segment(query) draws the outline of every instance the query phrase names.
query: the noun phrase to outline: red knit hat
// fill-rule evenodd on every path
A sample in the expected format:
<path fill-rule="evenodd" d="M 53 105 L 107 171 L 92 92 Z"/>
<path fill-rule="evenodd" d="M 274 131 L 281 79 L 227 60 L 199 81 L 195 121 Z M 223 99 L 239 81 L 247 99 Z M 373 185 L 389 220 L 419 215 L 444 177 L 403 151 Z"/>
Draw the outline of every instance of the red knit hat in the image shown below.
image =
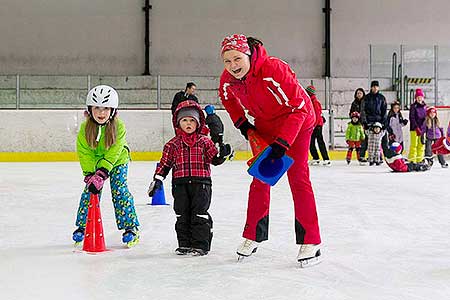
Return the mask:
<path fill-rule="evenodd" d="M 306 93 L 307 92 L 309 96 L 315 95 L 316 93 L 316 89 L 313 85 L 309 85 L 306 89 Z"/>
<path fill-rule="evenodd" d="M 247 41 L 247 37 L 245 35 L 241 34 L 233 34 L 235 35 L 228 36 L 223 39 L 221 47 L 221 54 L 222 56 L 225 51 L 232 50 L 236 50 L 245 54 L 250 55 L 251 55 L 251 52 Z"/>

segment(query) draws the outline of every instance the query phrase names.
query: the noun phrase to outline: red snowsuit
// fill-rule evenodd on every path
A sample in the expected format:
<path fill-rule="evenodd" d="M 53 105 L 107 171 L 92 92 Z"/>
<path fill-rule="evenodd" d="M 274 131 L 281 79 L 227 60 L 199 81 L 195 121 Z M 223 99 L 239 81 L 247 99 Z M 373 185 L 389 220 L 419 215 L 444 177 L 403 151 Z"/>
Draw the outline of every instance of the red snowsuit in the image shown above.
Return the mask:
<path fill-rule="evenodd" d="M 239 80 L 232 76 L 228 71 L 224 70 L 220 80 L 219 95 L 235 126 L 239 127 L 246 119 L 244 108 L 248 110 L 249 115 L 254 117 L 257 131 L 265 140 L 269 144 L 275 142 L 287 148 L 286 154 L 294 159 L 294 163 L 287 173 L 290 187 L 293 195 L 295 214 L 295 227 L 297 244 L 317 244 L 321 242 L 314 195 L 309 177 L 308 156 L 311 135 L 315 122 L 315 113 L 310 98 L 298 81 L 295 74 L 291 69 L 288 64 L 277 58 L 268 56 L 263 46 L 256 46 L 251 57 L 251 67 L 244 79 Z M 250 187 L 247 212 L 247 220 L 242 237 L 260 242 L 268 239 L 268 232 L 270 193 L 270 186 L 257 179 L 253 179 Z"/>
<path fill-rule="evenodd" d="M 313 105 L 315 113 L 316 118 L 315 127 L 318 126 L 322 126 L 322 128 L 324 124 L 322 116 L 322 107 L 320 101 L 315 97 L 317 96 L 313 95 L 309 98 L 311 98 Z"/>

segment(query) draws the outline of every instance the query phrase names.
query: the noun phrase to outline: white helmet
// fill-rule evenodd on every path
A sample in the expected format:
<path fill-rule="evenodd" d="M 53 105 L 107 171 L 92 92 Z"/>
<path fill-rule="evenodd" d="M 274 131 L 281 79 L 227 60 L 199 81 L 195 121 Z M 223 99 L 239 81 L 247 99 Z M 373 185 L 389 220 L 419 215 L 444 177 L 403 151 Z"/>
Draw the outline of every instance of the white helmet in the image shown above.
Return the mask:
<path fill-rule="evenodd" d="M 109 107 L 114 109 L 114 110 L 118 108 L 118 95 L 117 91 L 113 88 L 107 85 L 98 85 L 91 89 L 87 95 L 86 104 L 87 107 L 92 106 L 105 107 Z"/>

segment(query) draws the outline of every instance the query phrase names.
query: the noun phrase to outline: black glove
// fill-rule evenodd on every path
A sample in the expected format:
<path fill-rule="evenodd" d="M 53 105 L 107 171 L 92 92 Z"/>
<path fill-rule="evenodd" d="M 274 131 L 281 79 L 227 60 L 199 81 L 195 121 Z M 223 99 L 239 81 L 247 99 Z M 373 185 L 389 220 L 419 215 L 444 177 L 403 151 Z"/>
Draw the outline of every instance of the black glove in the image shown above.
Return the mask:
<path fill-rule="evenodd" d="M 403 119 L 402 121 L 403 125 L 407 125 L 408 124 L 408 120 L 407 119 Z"/>
<path fill-rule="evenodd" d="M 163 184 L 161 180 L 157 179 L 154 179 L 154 181 L 152 181 L 148 189 L 148 193 L 149 197 L 153 197 L 153 196 L 158 189 L 161 188 L 162 184 Z"/>
<path fill-rule="evenodd" d="M 256 130 L 256 127 L 247 120 L 243 122 L 238 128 L 243 136 L 244 136 L 247 141 L 248 139 L 248 130 L 251 129 Z"/>
<path fill-rule="evenodd" d="M 220 144 L 219 147 L 219 154 L 218 156 L 222 157 L 226 157 L 230 155 L 232 153 L 232 149 L 230 144 Z"/>
<path fill-rule="evenodd" d="M 284 156 L 287 149 L 279 144 L 277 143 L 273 143 L 270 145 L 272 148 L 272 149 L 268 156 L 270 158 L 274 159 L 278 159 Z"/>
<path fill-rule="evenodd" d="M 394 134 L 390 134 L 389 137 L 389 141 L 394 142 L 396 138 L 396 135 Z"/>
<path fill-rule="evenodd" d="M 326 121 L 325 117 L 322 116 L 322 120 L 325 125 Z"/>
<path fill-rule="evenodd" d="M 369 129 L 369 125 L 367 123 L 363 123 L 363 128 L 364 130 L 368 130 Z"/>

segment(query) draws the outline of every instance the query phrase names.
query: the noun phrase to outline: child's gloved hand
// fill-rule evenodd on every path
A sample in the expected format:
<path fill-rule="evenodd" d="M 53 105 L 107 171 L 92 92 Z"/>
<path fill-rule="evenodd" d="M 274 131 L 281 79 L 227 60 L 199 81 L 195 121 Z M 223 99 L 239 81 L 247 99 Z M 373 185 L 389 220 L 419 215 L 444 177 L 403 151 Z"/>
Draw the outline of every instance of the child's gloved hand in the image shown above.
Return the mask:
<path fill-rule="evenodd" d="M 158 189 L 161 188 L 162 184 L 163 184 L 161 180 L 157 179 L 154 179 L 154 181 L 152 181 L 149 187 L 147 192 L 149 196 L 149 197 L 153 197 L 153 196 Z"/>
<path fill-rule="evenodd" d="M 107 170 L 103 168 L 99 168 L 88 180 L 86 184 L 90 192 L 95 194 L 99 194 L 102 188 L 103 188 L 104 182 L 109 176 L 108 172 Z"/>
<path fill-rule="evenodd" d="M 268 156 L 270 158 L 274 159 L 278 159 L 284 156 L 287 149 L 279 144 L 277 143 L 273 143 L 270 145 L 272 148 L 272 149 Z"/>
<path fill-rule="evenodd" d="M 90 179 L 95 173 L 90 173 L 84 177 L 84 182 L 87 184 L 88 183 Z"/>
<path fill-rule="evenodd" d="M 394 142 L 396 138 L 396 135 L 394 134 L 390 134 L 389 136 L 389 140 L 392 142 Z"/>
<path fill-rule="evenodd" d="M 416 133 L 417 136 L 421 136 L 422 134 L 422 132 L 420 128 L 418 127 L 415 129 Z"/>

